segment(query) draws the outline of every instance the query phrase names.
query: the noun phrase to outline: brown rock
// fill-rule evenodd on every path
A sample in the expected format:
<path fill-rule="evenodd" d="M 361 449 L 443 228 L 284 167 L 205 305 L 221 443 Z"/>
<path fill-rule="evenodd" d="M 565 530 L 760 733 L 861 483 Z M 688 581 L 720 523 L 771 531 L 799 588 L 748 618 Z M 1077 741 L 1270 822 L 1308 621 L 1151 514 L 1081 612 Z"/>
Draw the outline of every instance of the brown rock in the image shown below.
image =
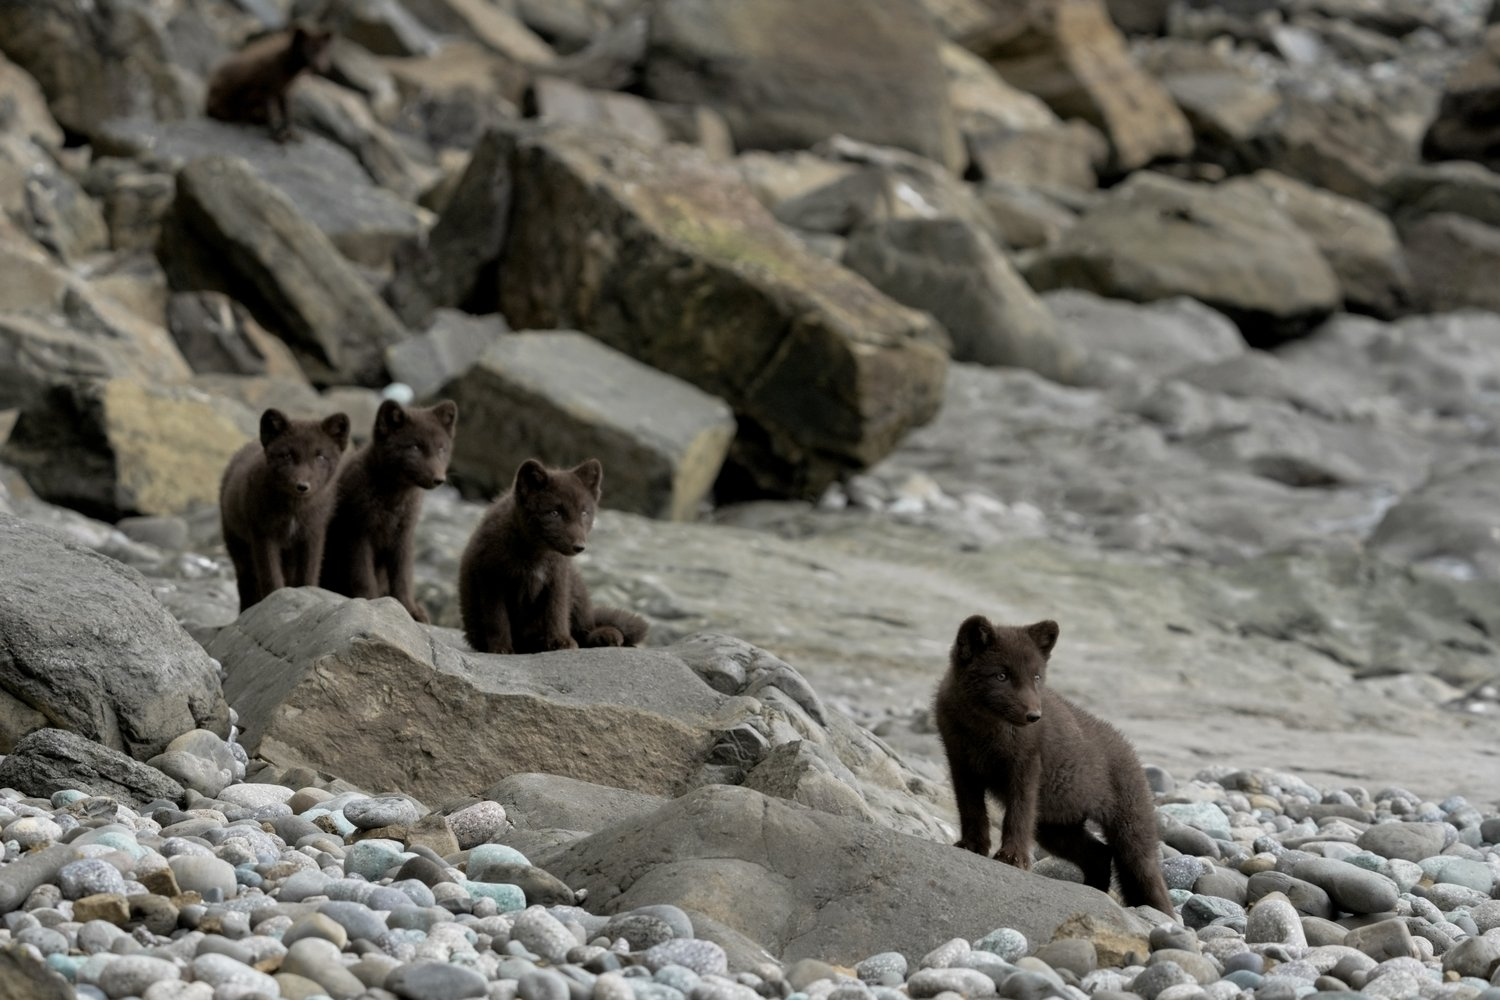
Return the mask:
<path fill-rule="evenodd" d="M 138 876 L 138 880 L 150 893 L 169 898 L 177 896 L 181 891 L 175 878 L 175 874 L 171 868 L 165 865 L 161 867 L 148 870 L 145 874 Z"/>
<path fill-rule="evenodd" d="M 1500 103 L 1500 25 L 1492 25 L 1486 30 L 1480 48 L 1454 71 L 1446 81 L 1437 113 L 1422 140 L 1422 156 L 1430 160 L 1452 159 L 1473 160 L 1493 169 L 1500 165 Z"/>
<path fill-rule="evenodd" d="M 1134 63 L 1102 0 L 1059 0 L 1027 4 L 1022 12 L 1000 20 L 964 38 L 962 43 L 989 61 L 1009 83 L 1042 98 L 1062 119 L 1078 117 L 1100 128 L 1112 143 L 1115 169 L 1129 171 L 1160 157 L 1184 157 L 1193 150 L 1193 138 L 1188 122 L 1165 89 Z"/>
<path fill-rule="evenodd" d="M 100 893 L 81 898 L 74 902 L 74 919 L 82 924 L 92 920 L 103 920 L 117 926 L 125 926 L 130 920 L 130 907 L 125 896 L 117 893 Z"/>
<path fill-rule="evenodd" d="M 739 433 L 730 454 L 730 493 L 816 497 L 835 478 L 885 456 L 908 430 L 929 420 L 939 404 L 946 361 L 941 334 L 928 317 L 899 306 L 836 264 L 815 257 L 771 218 L 734 172 L 683 146 L 651 154 L 611 136 L 562 129 L 528 136 L 518 142 L 511 170 L 515 185 L 512 229 L 499 268 L 502 310 L 512 323 L 538 329 L 576 328 L 727 401 L 739 419 Z"/>

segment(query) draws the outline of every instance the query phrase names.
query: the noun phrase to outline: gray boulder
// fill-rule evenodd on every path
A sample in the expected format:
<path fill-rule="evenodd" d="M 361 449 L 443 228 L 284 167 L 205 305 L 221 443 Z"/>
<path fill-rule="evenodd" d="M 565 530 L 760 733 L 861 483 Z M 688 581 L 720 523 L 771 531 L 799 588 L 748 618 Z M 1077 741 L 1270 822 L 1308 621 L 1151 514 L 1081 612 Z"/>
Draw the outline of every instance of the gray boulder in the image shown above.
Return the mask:
<path fill-rule="evenodd" d="M 222 292 L 203 291 L 174 293 L 167 301 L 166 319 L 168 331 L 194 372 L 252 376 L 265 375 L 296 381 L 306 380 L 287 346 L 260 326 L 243 306 Z"/>
<path fill-rule="evenodd" d="M 60 729 L 44 728 L 32 732 L 18 741 L 0 763 L 0 787 L 13 787 L 27 795 L 46 798 L 61 790 L 75 789 L 93 795 L 114 797 L 139 804 L 160 798 L 180 802 L 185 794 L 182 786 L 162 771 L 76 733 Z"/>
<path fill-rule="evenodd" d="M 168 33 L 160 9 L 128 0 L 102 0 L 85 6 L 62 0 L 38 0 L 34 2 L 0 4 L 0 49 L 35 78 L 47 97 L 53 115 L 66 129 L 88 135 L 103 121 L 123 115 L 141 115 L 162 120 L 180 119 L 195 113 L 202 105 L 202 85 L 189 73 L 174 65 Z M 90 58 L 82 54 L 108 52 L 111 58 Z"/>
<path fill-rule="evenodd" d="M 1312 238 L 1296 226 L 1264 192 L 1241 186 L 1191 184 L 1158 174 L 1138 173 L 1114 190 L 1108 198 L 1084 213 L 1056 246 L 1044 252 L 1025 272 L 1036 289 L 1082 288 L 1105 296 L 1143 302 L 1183 295 L 1197 299 L 1235 319 L 1251 345 L 1266 346 L 1303 334 L 1342 302 L 1339 280 Z"/>
<path fill-rule="evenodd" d="M 179 173 L 176 204 L 164 228 L 161 255 L 176 290 L 209 289 L 234 293 L 266 327 L 289 343 L 307 372 L 314 380 L 379 384 L 384 380 L 383 349 L 406 336 L 403 326 L 327 238 L 282 192 L 259 178 L 243 160 L 211 157 L 193 161 Z"/>
<path fill-rule="evenodd" d="M 64 261 L 74 262 L 105 249 L 109 233 L 99 207 L 72 176 L 39 143 L 0 132 L 0 209 L 29 237 Z"/>
<path fill-rule="evenodd" d="M 1075 381 L 1083 356 L 1060 336 L 1054 318 L 987 234 L 956 219 L 894 221 L 855 230 L 844 251 L 843 263 L 897 301 L 933 314 L 952 337 L 954 360 L 1029 368 L 1058 382 Z"/>
<path fill-rule="evenodd" d="M 177 173 L 187 164 L 205 157 L 231 157 L 243 163 L 250 173 L 285 196 L 298 210 L 299 215 L 317 229 L 350 261 L 372 268 L 387 268 L 397 247 L 423 232 L 431 217 L 401 196 L 371 182 L 371 175 L 354 155 L 322 136 L 303 130 L 295 143 L 277 143 L 263 127 L 224 123 L 203 117 L 184 122 L 156 123 L 139 119 L 123 119 L 106 122 L 95 147 L 103 154 L 140 159 L 162 172 Z M 414 180 L 404 186 L 414 194 Z"/>
<path fill-rule="evenodd" d="M 848 966 L 878 952 L 900 951 L 914 961 L 941 941 L 957 937 L 974 940 L 1001 925 L 1019 930 L 1030 941 L 1045 941 L 1067 920 L 1084 917 L 1126 933 L 1142 931 L 1140 926 L 1105 895 L 1087 887 L 1046 879 L 940 843 L 895 833 L 877 825 L 787 803 L 746 788 L 715 785 L 693 791 L 645 817 L 625 821 L 533 860 L 576 889 L 588 889 L 590 906 L 613 914 L 652 904 L 671 904 L 705 915 L 758 942 L 784 963 L 810 957 Z"/>
<path fill-rule="evenodd" d="M 1416 303 L 1421 310 L 1437 313 L 1463 309 L 1500 310 L 1500 289 L 1491 278 L 1500 263 L 1500 226 L 1484 223 L 1470 216 L 1438 211 L 1403 225 L 1405 253 L 1414 281 Z"/>
<path fill-rule="evenodd" d="M 744 0 L 731 4 L 704 4 L 689 0 L 666 0 L 653 6 L 643 78 L 646 95 L 660 100 L 706 105 L 725 116 L 739 148 L 802 148 L 836 133 L 910 150 L 958 171 L 963 161 L 940 54 L 940 37 L 916 0 Z"/>
<path fill-rule="evenodd" d="M 0 709 L 0 747 L 7 750 L 28 732 L 46 726 L 64 727 L 109 748 L 142 758 L 158 753 L 178 734 L 200 727 L 227 734 L 227 712 L 214 664 L 196 643 L 170 618 L 137 572 L 49 531 L 0 513 L 0 538 L 5 554 L 0 567 Z"/>
<path fill-rule="evenodd" d="M 499 269 L 502 310 L 513 324 L 539 329 L 575 328 L 727 401 L 739 418 L 739 433 L 730 454 L 731 493 L 816 497 L 836 477 L 870 464 L 889 452 L 907 431 L 931 418 L 939 404 L 946 357 L 940 331 L 930 318 L 897 305 L 854 274 L 812 254 L 773 220 L 734 172 L 683 146 L 648 154 L 611 135 L 558 130 L 519 141 L 512 166 L 516 187 L 511 231 Z"/>
<path fill-rule="evenodd" d="M 1227 186 L 1250 185 L 1264 193 L 1301 229 L 1311 237 L 1332 268 L 1342 288 L 1345 307 L 1352 311 L 1387 317 L 1405 312 L 1411 302 L 1413 283 L 1395 227 L 1385 215 L 1363 203 L 1312 187 L 1275 171 L 1263 170 L 1245 179 L 1230 182 Z"/>
<path fill-rule="evenodd" d="M 1429 160 L 1470 160 L 1492 168 L 1500 165 L 1500 131 L 1496 125 L 1496 113 L 1500 108 L 1500 25 L 1492 24 L 1486 31 L 1478 48 L 1446 80 L 1439 106 L 1422 140 L 1422 155 Z"/>
<path fill-rule="evenodd" d="M 571 331 L 523 332 L 496 340 L 474 366 L 441 392 L 459 404 L 465 429 L 455 442 L 451 470 L 466 485 L 490 497 L 509 488 L 517 466 L 533 456 L 550 465 L 569 466 L 592 456 L 604 463 L 606 505 L 651 516 L 685 519 L 695 516 L 717 477 L 735 430 L 733 415 L 724 403 L 681 380 L 648 367 L 586 335 Z"/>

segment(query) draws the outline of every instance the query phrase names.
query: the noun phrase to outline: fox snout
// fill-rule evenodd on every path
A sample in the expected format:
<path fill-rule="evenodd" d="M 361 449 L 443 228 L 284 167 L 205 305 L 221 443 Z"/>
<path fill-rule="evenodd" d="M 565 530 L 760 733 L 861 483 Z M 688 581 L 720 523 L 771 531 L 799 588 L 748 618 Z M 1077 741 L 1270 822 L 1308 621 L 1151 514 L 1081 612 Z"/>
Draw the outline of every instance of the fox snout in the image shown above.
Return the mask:
<path fill-rule="evenodd" d="M 1040 721 L 1042 717 L 1042 713 L 1039 708 L 1028 709 L 1025 715 L 1025 720 L 1027 724 L 1031 724 Z"/>
<path fill-rule="evenodd" d="M 309 492 L 311 488 L 311 484 L 306 481 L 298 481 L 295 486 L 296 492 L 300 494 L 305 494 Z"/>
<path fill-rule="evenodd" d="M 581 553 L 585 550 L 585 545 L 578 543 L 574 543 L 572 547 L 573 553 L 574 555 Z"/>

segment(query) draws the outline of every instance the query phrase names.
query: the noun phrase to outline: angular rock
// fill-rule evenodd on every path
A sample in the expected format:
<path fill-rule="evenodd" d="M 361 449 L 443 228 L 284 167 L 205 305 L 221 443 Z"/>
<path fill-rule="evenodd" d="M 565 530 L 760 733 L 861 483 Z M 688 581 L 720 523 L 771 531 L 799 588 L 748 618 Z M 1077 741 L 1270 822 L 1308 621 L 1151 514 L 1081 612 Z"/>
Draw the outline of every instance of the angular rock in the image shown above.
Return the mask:
<path fill-rule="evenodd" d="M 1086 212 L 1055 248 L 1048 250 L 1025 272 L 1030 283 L 1040 289 L 1075 287 L 1111 297 L 1147 302 L 1179 295 L 1188 295 L 1230 316 L 1253 346 L 1268 346 L 1301 334 L 1336 308 L 1342 299 L 1338 279 L 1312 239 L 1294 225 L 1265 194 L 1243 187 L 1198 185 L 1140 172 L 1115 189 L 1109 198 Z"/>
<path fill-rule="evenodd" d="M 161 223 L 169 210 L 175 194 L 175 182 L 170 173 L 148 167 L 134 160 L 110 156 L 95 159 L 83 179 L 84 187 L 101 205 L 111 247 L 118 251 L 153 251 L 160 238 Z"/>
<path fill-rule="evenodd" d="M 1078 117 L 1101 129 L 1111 142 L 1115 170 L 1129 171 L 1158 158 L 1187 156 L 1194 142 L 1188 122 L 1164 88 L 1135 64 L 1118 29 L 1111 22 L 1103 0 L 1062 0 L 1056 3 L 1030 5 L 1023 13 L 1001 19 L 962 38 L 963 44 L 989 61 L 1009 83 L 1042 98 L 1062 119 Z"/>
<path fill-rule="evenodd" d="M 15 945 L 0 949 L 0 1000 L 71 1000 L 77 996 L 72 984 L 57 971 L 49 966 L 31 949 Z"/>
<path fill-rule="evenodd" d="M 1332 98 L 1286 91 L 1281 111 L 1267 120 L 1251 147 L 1251 166 L 1268 167 L 1318 188 L 1368 203 L 1377 203 L 1381 186 L 1406 165 L 1417 162 L 1417 140 L 1404 125 L 1404 118 L 1372 96 L 1364 95 L 1357 98 L 1343 92 Z"/>
<path fill-rule="evenodd" d="M 310 134 L 321 135 L 347 150 L 379 188 L 368 191 L 363 183 L 354 196 L 342 194 L 345 206 L 360 209 L 360 215 L 346 214 L 343 223 L 329 233 L 348 256 L 369 266 L 385 267 L 395 242 L 423 228 L 427 220 L 421 211 L 400 201 L 414 201 L 435 174 L 433 167 L 417 162 L 407 151 L 408 147 L 377 120 L 369 98 L 351 87 L 316 77 L 300 81 L 289 97 L 293 123 Z M 382 222 L 390 229 L 383 233 L 379 227 Z"/>
<path fill-rule="evenodd" d="M 577 889 L 588 888 L 590 905 L 615 914 L 649 904 L 671 904 L 704 914 L 757 941 L 783 963 L 814 957 L 846 966 L 885 949 L 920 955 L 935 941 L 955 937 L 976 939 L 1000 924 L 1020 930 L 1028 940 L 1046 940 L 1066 920 L 1088 916 L 1124 932 L 1130 919 L 1102 894 L 1085 887 L 1045 879 L 939 843 L 898 834 L 866 822 L 791 805 L 741 787 L 712 785 L 692 791 L 648 816 L 626 821 L 538 858 L 535 862 Z M 965 892 L 932 891 L 933 886 L 966 886 Z M 807 920 L 816 911 L 825 919 Z"/>
<path fill-rule="evenodd" d="M 612 137 L 559 131 L 522 140 L 514 156 L 515 209 L 500 271 L 502 307 L 510 322 L 539 329 L 576 328 L 726 400 L 740 424 L 721 491 L 815 497 L 837 476 L 865 466 L 887 453 L 907 431 L 931 418 L 938 404 L 946 358 L 936 326 L 926 317 L 894 304 L 856 276 L 811 254 L 777 225 L 732 172 L 683 147 L 650 157 Z"/>
<path fill-rule="evenodd" d="M 618 822 L 628 821 L 650 814 L 667 801 L 661 796 L 591 783 L 554 774 L 518 773 L 507 776 L 486 790 L 482 795 L 505 806 L 507 817 L 520 829 L 562 829 L 592 833 Z"/>
<path fill-rule="evenodd" d="M 426 327 L 437 309 L 456 306 L 471 311 L 492 311 L 496 293 L 493 270 L 507 237 L 513 184 L 509 162 L 516 142 L 511 130 L 490 128 L 477 143 L 462 174 L 435 224 L 420 242 L 407 245 L 397 257 L 395 273 L 383 295 L 408 326 Z"/>
<path fill-rule="evenodd" d="M 1480 47 L 1452 72 L 1446 81 L 1437 111 L 1422 140 L 1422 156 L 1430 160 L 1471 160 L 1493 169 L 1500 166 L 1500 129 L 1496 123 L 1500 105 L 1500 25 L 1492 25 L 1485 31 Z"/>
<path fill-rule="evenodd" d="M 266 327 L 288 342 L 313 380 L 380 384 L 384 377 L 383 350 L 406 336 L 403 326 L 322 233 L 280 191 L 256 177 L 242 160 L 211 157 L 193 161 L 179 173 L 177 199 L 163 235 L 163 261 L 177 290 L 208 289 L 227 291 L 247 306 Z M 222 261 L 222 269 L 203 263 L 203 259 Z"/>
<path fill-rule="evenodd" d="M 140 115 L 162 120 L 183 118 L 196 113 L 202 105 L 202 84 L 176 66 L 162 13 L 158 8 L 125 0 L 103 0 L 83 6 L 63 0 L 0 4 L 0 49 L 35 78 L 45 93 L 54 118 L 66 129 L 88 135 L 99 123 L 117 116 Z M 81 53 L 111 52 L 111 58 L 84 58 Z"/>
<path fill-rule="evenodd" d="M 1195 135 L 1195 156 L 1229 167 L 1241 166 L 1247 154 L 1245 149 L 1269 124 L 1282 105 L 1282 99 L 1275 89 L 1251 74 L 1229 66 L 1184 69 L 1162 75 L 1161 81 L 1187 117 Z"/>
<path fill-rule="evenodd" d="M 437 39 L 397 0 L 298 0 L 293 8 L 293 16 L 314 17 L 339 36 L 348 39 L 376 54 L 390 56 L 410 56 L 430 53 L 438 47 Z"/>
<path fill-rule="evenodd" d="M 28 796 L 49 797 L 58 790 L 76 789 L 92 795 L 115 797 L 139 804 L 162 798 L 180 803 L 185 793 L 181 785 L 157 769 L 85 737 L 66 730 L 48 728 L 35 731 L 19 739 L 0 763 L 0 785 L 16 788 Z"/>
<path fill-rule="evenodd" d="M 916 0 L 743 0 L 737 3 L 704 5 L 693 0 L 664 0 L 653 8 L 643 78 L 645 94 L 656 99 L 705 105 L 725 116 L 739 148 L 802 148 L 836 133 L 906 149 L 960 171 L 962 150 L 949 101 L 938 35 Z"/>
<path fill-rule="evenodd" d="M 431 216 L 396 193 L 371 183 L 371 174 L 351 152 L 307 128 L 299 131 L 296 143 L 277 143 L 263 127 L 224 123 L 203 117 L 184 122 L 157 123 L 135 119 L 113 120 L 101 126 L 95 149 L 112 156 L 133 158 L 150 165 L 154 171 L 176 174 L 192 161 L 212 157 L 233 157 L 257 178 L 278 191 L 349 260 L 378 270 L 389 267 L 397 248 L 424 231 Z M 344 137 L 358 149 L 369 136 L 356 132 L 343 115 L 335 115 L 335 125 L 352 135 Z M 400 164 L 385 164 L 386 173 L 405 178 L 407 170 Z M 315 127 L 327 115 L 299 115 L 299 120 Z M 418 182 L 412 178 L 403 185 L 414 194 Z"/>
<path fill-rule="evenodd" d="M 40 251 L 19 243 L 0 243 L 0 408 L 23 407 L 39 402 L 56 383 L 83 378 L 131 377 L 152 382 L 172 382 L 187 379 L 192 372 L 166 330 L 135 315 L 117 300 L 49 262 Z"/>
<path fill-rule="evenodd" d="M 1386 216 L 1362 203 L 1312 187 L 1273 171 L 1259 171 L 1248 179 L 1230 182 L 1227 186 L 1252 185 L 1268 196 L 1298 227 L 1311 237 L 1333 270 L 1342 288 L 1346 309 L 1388 318 L 1406 310 L 1413 294 L 1413 282 L 1395 228 Z"/>
<path fill-rule="evenodd" d="M 455 440 L 451 470 L 465 485 L 491 497 L 508 488 L 520 463 L 533 456 L 554 466 L 570 466 L 588 457 L 599 457 L 605 469 L 606 506 L 673 519 L 690 519 L 697 513 L 720 471 L 735 428 L 732 414 L 725 404 L 687 383 L 646 366 L 584 334 L 570 331 L 520 333 L 497 339 L 470 370 L 444 388 L 443 395 L 458 402 L 467 432 Z"/>
<path fill-rule="evenodd" d="M 50 112 L 46 98 L 34 77 L 0 53 L 0 91 L 8 95 L 6 107 L 0 113 L 0 130 L 15 135 L 49 149 L 61 149 L 65 140 L 64 133 Z"/>
<path fill-rule="evenodd" d="M 843 263 L 897 301 L 932 314 L 952 336 L 954 360 L 1029 368 L 1057 382 L 1073 382 L 1083 357 L 1060 337 L 1053 317 L 985 232 L 954 219 L 895 221 L 856 229 L 844 250 Z"/>
<path fill-rule="evenodd" d="M 431 326 L 421 334 L 409 338 L 387 349 L 386 365 L 393 381 L 410 386 L 418 400 L 433 398 L 450 382 L 460 377 L 478 362 L 488 348 L 509 331 L 508 325 L 500 314 L 476 316 L 450 309 L 440 309 L 433 316 Z"/>
<path fill-rule="evenodd" d="M 1057 187 L 1091 191 L 1097 187 L 1099 170 L 1108 162 L 1109 144 L 1098 130 L 1084 121 L 1073 121 L 1044 129 L 1021 131 L 990 131 L 968 135 L 968 145 L 973 166 L 983 178 L 1044 187 Z"/>
<path fill-rule="evenodd" d="M 1457 214 L 1492 226 L 1500 225 L 1500 175 L 1480 164 L 1467 161 L 1452 161 L 1441 163 L 1404 167 L 1382 186 L 1380 202 L 1401 229 L 1427 215 L 1443 213 Z"/>
<path fill-rule="evenodd" d="M 137 572 L 47 530 L 0 513 L 0 537 L 6 557 L 0 561 L 0 590 L 7 598 L 0 606 L 0 701 L 9 706 L 0 716 L 10 716 L 17 706 L 46 717 L 46 724 L 66 727 L 113 750 L 146 757 L 159 752 L 177 735 L 200 726 L 227 733 L 227 712 L 214 666 L 201 649 L 166 613 Z M 26 731 L 0 732 L 0 750 L 8 750 Z"/>
<path fill-rule="evenodd" d="M 228 460 L 241 445 L 257 436 L 257 415 L 234 401 L 210 396 L 186 386 L 156 385 L 126 378 L 58 384 L 41 399 L 22 410 L 0 456 L 19 471 L 42 498 L 106 519 L 139 514 L 178 514 L 217 504 L 219 479 Z"/>
<path fill-rule="evenodd" d="M 194 372 L 240 375 L 264 375 L 304 382 L 305 377 L 288 347 L 261 327 L 243 306 L 221 292 L 205 291 L 173 293 L 167 304 L 167 328 Z"/>
<path fill-rule="evenodd" d="M 556 60 L 554 51 L 518 17 L 510 10 L 486 0 L 407 0 L 405 6 L 425 24 L 436 31 L 476 41 L 499 54 L 525 65 L 544 66 Z"/>
<path fill-rule="evenodd" d="M 520 106 L 531 76 L 519 66 L 476 43 L 454 40 L 444 45 L 438 52 L 426 57 L 385 61 L 406 110 L 431 147 L 472 151 L 489 129 L 520 117 Z"/>
<path fill-rule="evenodd" d="M 36 242 L 64 261 L 73 262 L 105 248 L 109 234 L 104 218 L 98 206 L 72 176 L 60 166 L 44 148 L 31 141 L 0 133 L 0 207 Z"/>

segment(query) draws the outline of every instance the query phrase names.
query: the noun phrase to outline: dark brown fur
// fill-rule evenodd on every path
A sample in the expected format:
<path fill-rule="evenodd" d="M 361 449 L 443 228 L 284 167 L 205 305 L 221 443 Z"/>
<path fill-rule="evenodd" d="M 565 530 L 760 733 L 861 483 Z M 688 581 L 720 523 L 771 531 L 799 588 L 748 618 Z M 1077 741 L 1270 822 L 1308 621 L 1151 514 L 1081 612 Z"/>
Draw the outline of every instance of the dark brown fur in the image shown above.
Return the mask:
<path fill-rule="evenodd" d="M 210 117 L 224 121 L 267 124 L 278 141 L 291 138 L 292 132 L 286 95 L 297 78 L 306 68 L 322 73 L 328 69 L 332 36 L 328 31 L 298 25 L 292 28 L 258 38 L 228 58 L 215 69 L 208 84 L 206 112 Z"/>
<path fill-rule="evenodd" d="M 465 637 L 477 652 L 524 653 L 576 647 L 638 645 L 646 636 L 647 622 L 626 610 L 591 607 L 585 584 L 570 557 L 583 551 L 601 493 L 602 465 L 592 458 L 569 470 L 548 469 L 535 459 L 528 459 L 517 470 L 513 487 L 493 504 L 471 537 L 462 558 L 459 587 Z"/>
<path fill-rule="evenodd" d="M 457 417 L 457 405 L 448 400 L 431 407 L 406 409 L 391 399 L 382 403 L 375 418 L 371 441 L 353 454 L 338 472 L 335 509 L 328 528 L 320 586 L 353 598 L 395 597 L 416 621 L 427 623 L 428 615 L 415 600 L 413 578 L 414 534 L 425 492 L 445 482 Z"/>
<path fill-rule="evenodd" d="M 222 477 L 220 491 L 221 524 L 225 543 L 236 569 L 241 612 L 282 586 L 317 585 L 329 517 L 333 509 L 334 491 L 331 487 L 349 436 L 349 419 L 341 412 L 321 420 L 291 421 L 277 409 L 267 409 L 260 421 L 260 443 L 249 443 L 232 457 Z"/>
<path fill-rule="evenodd" d="M 934 716 L 949 762 L 961 824 L 959 847 L 988 856 L 991 843 L 986 791 L 1004 807 L 997 860 L 1028 870 L 1035 840 L 1050 853 L 1080 865 L 1089 886 L 1109 891 L 1112 861 L 1126 905 L 1148 904 L 1168 914 L 1174 913 L 1159 867 L 1157 831 L 1151 793 L 1134 750 L 1119 731 L 1044 686 L 1047 663 L 1060 629 L 1051 619 L 1023 627 L 996 626 L 980 615 L 961 624 L 934 706 Z M 1087 821 L 1098 823 L 1108 843 L 1102 842 L 1086 828 Z"/>

